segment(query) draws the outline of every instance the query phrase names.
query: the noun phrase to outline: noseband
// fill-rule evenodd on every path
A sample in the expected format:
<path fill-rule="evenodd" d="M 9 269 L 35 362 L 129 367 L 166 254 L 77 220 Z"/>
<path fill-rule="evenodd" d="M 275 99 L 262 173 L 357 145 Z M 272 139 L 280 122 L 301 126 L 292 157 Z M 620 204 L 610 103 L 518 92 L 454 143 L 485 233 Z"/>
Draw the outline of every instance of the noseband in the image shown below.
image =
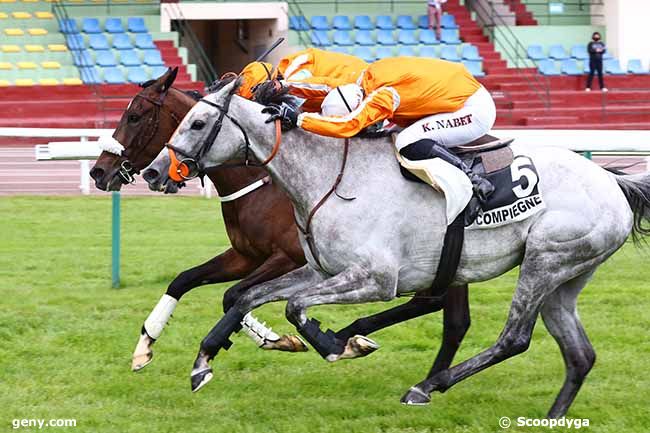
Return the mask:
<path fill-rule="evenodd" d="M 185 151 L 177 148 L 169 143 L 165 145 L 168 149 L 170 158 L 169 177 L 176 182 L 180 182 L 198 177 L 203 177 L 206 173 L 206 169 L 200 162 L 213 146 L 222 127 L 224 118 L 228 118 L 241 132 L 244 138 L 245 144 L 245 157 L 243 163 L 231 164 L 223 164 L 219 167 L 244 167 L 248 166 L 263 167 L 270 163 L 277 154 L 279 150 L 281 142 L 281 124 L 279 120 L 275 121 L 276 133 L 276 140 L 271 154 L 263 162 L 259 163 L 250 160 L 250 142 L 247 134 L 245 130 L 238 121 L 228 114 L 229 107 L 233 94 L 231 93 L 227 98 L 224 107 L 204 99 L 198 101 L 209 105 L 219 110 L 219 115 L 208 135 L 195 155 L 190 155 Z"/>

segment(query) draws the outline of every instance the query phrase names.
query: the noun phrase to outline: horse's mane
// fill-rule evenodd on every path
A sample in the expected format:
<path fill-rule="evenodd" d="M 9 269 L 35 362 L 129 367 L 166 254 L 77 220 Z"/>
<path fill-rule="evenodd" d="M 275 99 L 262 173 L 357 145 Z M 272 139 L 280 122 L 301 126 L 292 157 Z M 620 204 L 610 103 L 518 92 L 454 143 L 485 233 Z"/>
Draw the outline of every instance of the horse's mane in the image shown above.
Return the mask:
<path fill-rule="evenodd" d="M 203 96 L 199 91 L 195 90 L 184 90 L 173 88 L 177 90 L 178 90 L 191 98 L 196 101 L 200 100 Z M 140 87 L 144 89 L 150 87 L 158 81 L 156 79 L 152 79 L 145 82 L 139 84 Z"/>
<path fill-rule="evenodd" d="M 285 104 L 296 110 L 300 109 L 301 100 L 290 94 L 288 86 L 282 86 L 278 80 L 269 80 L 258 85 L 254 92 L 253 101 L 265 106 L 272 105 L 280 105 Z"/>

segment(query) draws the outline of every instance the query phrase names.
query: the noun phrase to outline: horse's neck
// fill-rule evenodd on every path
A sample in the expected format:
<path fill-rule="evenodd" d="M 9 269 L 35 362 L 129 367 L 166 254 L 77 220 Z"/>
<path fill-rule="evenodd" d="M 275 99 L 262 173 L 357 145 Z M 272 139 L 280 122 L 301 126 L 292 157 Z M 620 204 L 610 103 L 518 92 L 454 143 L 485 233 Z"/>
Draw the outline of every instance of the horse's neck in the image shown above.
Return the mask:
<path fill-rule="evenodd" d="M 209 170 L 208 176 L 214 185 L 220 197 L 232 194 L 262 178 L 267 173 L 264 169 L 253 167 L 226 167 Z"/>

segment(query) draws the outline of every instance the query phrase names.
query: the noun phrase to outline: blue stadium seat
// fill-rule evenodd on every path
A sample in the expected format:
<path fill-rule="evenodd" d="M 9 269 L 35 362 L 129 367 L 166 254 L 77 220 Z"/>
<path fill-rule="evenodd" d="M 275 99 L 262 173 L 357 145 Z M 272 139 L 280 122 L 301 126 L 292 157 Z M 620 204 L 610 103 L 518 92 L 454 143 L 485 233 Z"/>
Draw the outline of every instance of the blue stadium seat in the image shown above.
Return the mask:
<path fill-rule="evenodd" d="M 427 30 L 421 30 L 419 36 L 419 40 L 421 44 L 428 45 L 432 45 L 439 44 L 436 34 L 433 30 L 429 29 L 425 29 Z"/>
<path fill-rule="evenodd" d="M 376 58 L 372 51 L 369 47 L 361 46 L 357 46 L 352 50 L 352 54 L 360 58 L 369 63 L 373 62 L 377 59 Z"/>
<path fill-rule="evenodd" d="M 307 20 L 304 16 L 290 16 L 289 22 L 290 28 L 290 29 L 298 31 L 302 31 L 309 30 L 310 28 L 309 22 Z"/>
<path fill-rule="evenodd" d="M 127 79 L 129 82 L 139 84 L 144 82 L 148 80 L 148 75 L 145 70 L 141 67 L 128 67 Z"/>
<path fill-rule="evenodd" d="M 89 35 L 89 47 L 95 50 L 106 50 L 110 49 L 110 45 L 106 36 L 102 33 L 98 34 L 93 34 Z"/>
<path fill-rule="evenodd" d="M 417 54 L 414 47 L 412 46 L 400 46 L 397 55 L 400 56 L 417 56 Z"/>
<path fill-rule="evenodd" d="M 398 34 L 398 42 L 403 45 L 417 45 L 418 41 L 414 30 L 400 30 Z"/>
<path fill-rule="evenodd" d="M 135 50 L 122 50 L 120 53 L 120 63 L 125 66 L 141 66 L 142 62 L 139 57 Z"/>
<path fill-rule="evenodd" d="M 604 72 L 614 75 L 623 75 L 627 73 L 621 68 L 619 60 L 615 59 L 606 59 L 608 60 L 604 60 L 603 65 Z"/>
<path fill-rule="evenodd" d="M 557 60 L 565 60 L 569 58 L 570 57 L 562 45 L 551 45 L 549 48 L 549 58 Z"/>
<path fill-rule="evenodd" d="M 483 59 L 479 54 L 478 48 L 476 46 L 472 45 L 464 45 L 462 48 L 461 52 L 461 56 L 464 60 L 471 61 L 482 61 Z"/>
<path fill-rule="evenodd" d="M 90 66 L 95 64 L 91 55 L 88 50 L 82 50 L 78 51 L 72 51 L 73 62 L 75 66 Z"/>
<path fill-rule="evenodd" d="M 330 30 L 330 26 L 329 24 L 326 16 L 318 15 L 314 16 L 312 16 L 311 21 L 311 28 L 315 30 Z"/>
<path fill-rule="evenodd" d="M 90 34 L 94 34 L 101 33 L 102 31 L 99 21 L 97 18 L 83 18 L 82 23 L 82 31 L 85 33 Z"/>
<path fill-rule="evenodd" d="M 129 17 L 127 21 L 127 28 L 129 32 L 134 33 L 147 33 L 148 31 L 142 17 Z"/>
<path fill-rule="evenodd" d="M 584 61 L 583 64 L 583 72 L 586 74 L 588 74 L 590 71 L 589 61 Z"/>
<path fill-rule="evenodd" d="M 378 29 L 385 30 L 392 30 L 395 28 L 393 24 L 392 17 L 390 16 L 384 15 L 380 15 L 376 17 L 376 26 Z"/>
<path fill-rule="evenodd" d="M 397 18 L 396 25 L 397 23 L 397 28 L 405 30 L 415 30 L 417 27 L 411 15 L 399 15 Z"/>
<path fill-rule="evenodd" d="M 124 76 L 122 69 L 115 67 L 103 68 L 104 76 L 104 82 L 111 84 L 121 84 L 125 83 Z"/>
<path fill-rule="evenodd" d="M 378 30 L 377 33 L 377 43 L 381 45 L 390 45 L 388 46 L 396 45 L 396 42 L 394 38 L 393 32 L 390 30 Z"/>
<path fill-rule="evenodd" d="M 84 67 L 79 70 L 81 80 L 86 84 L 101 84 L 103 81 L 100 76 L 99 71 L 94 67 Z"/>
<path fill-rule="evenodd" d="M 110 67 L 117 66 L 117 63 L 114 54 L 111 50 L 105 50 L 101 51 L 96 51 L 96 62 L 98 66 L 106 67 Z"/>
<path fill-rule="evenodd" d="M 614 58 L 612 54 L 608 51 L 606 51 L 603 55 L 603 60 L 607 60 L 612 59 Z"/>
<path fill-rule="evenodd" d="M 446 14 L 446 13 L 442 15 L 441 20 L 441 26 L 442 28 L 451 29 L 457 29 L 459 28 L 455 21 L 455 19 L 454 15 L 448 14 Z"/>
<path fill-rule="evenodd" d="M 461 41 L 458 36 L 458 31 L 454 29 L 442 29 L 441 32 L 441 42 L 445 43 L 446 44 L 459 44 L 462 42 Z"/>
<path fill-rule="evenodd" d="M 372 30 L 374 29 L 374 25 L 371 19 L 368 15 L 358 15 L 360 16 L 355 16 L 354 21 L 354 27 L 359 30 Z"/>
<path fill-rule="evenodd" d="M 332 46 L 329 50 L 329 51 L 346 54 L 349 54 L 349 50 L 347 47 L 341 46 Z"/>
<path fill-rule="evenodd" d="M 561 70 L 562 74 L 569 75 L 583 75 L 583 71 L 579 68 L 576 60 L 572 58 L 570 59 L 565 59 L 561 64 Z"/>
<path fill-rule="evenodd" d="M 627 68 L 629 73 L 634 74 L 648 74 L 648 71 L 644 69 L 641 60 L 637 59 L 630 59 L 628 62 Z"/>
<path fill-rule="evenodd" d="M 85 48 L 85 44 L 83 36 L 80 34 L 69 34 L 67 35 L 66 36 L 66 43 L 70 50 L 84 50 Z"/>
<path fill-rule="evenodd" d="M 467 68 L 472 75 L 476 77 L 483 77 L 486 75 L 485 74 L 482 69 L 481 64 L 480 62 L 470 61 L 469 62 L 463 61 L 463 65 Z"/>
<path fill-rule="evenodd" d="M 137 48 L 144 49 L 153 49 L 157 48 L 153 41 L 152 37 L 150 34 L 146 33 L 144 34 L 136 34 L 135 37 L 135 45 Z"/>
<path fill-rule="evenodd" d="M 553 60 L 543 59 L 538 61 L 538 67 L 541 74 L 549 76 L 553 76 L 560 75 L 560 72 L 556 64 Z"/>
<path fill-rule="evenodd" d="M 428 29 L 429 27 L 428 15 L 420 15 L 418 18 L 417 23 L 419 28 L 422 29 Z"/>
<path fill-rule="evenodd" d="M 79 33 L 79 30 L 77 26 L 76 20 L 72 19 L 64 19 L 66 18 L 59 20 L 58 24 L 59 24 L 59 31 L 65 34 L 72 34 Z"/>
<path fill-rule="evenodd" d="M 105 28 L 106 32 L 111 33 L 124 33 L 124 31 L 121 20 L 118 18 L 107 18 L 105 22 Z"/>
<path fill-rule="evenodd" d="M 166 67 L 154 67 L 152 68 L 151 69 L 151 79 L 156 79 L 161 76 L 168 71 Z"/>
<path fill-rule="evenodd" d="M 543 49 L 541 45 L 531 45 L 527 47 L 527 52 L 528 58 L 529 58 L 533 60 L 540 60 L 545 59 L 547 58 L 543 51 Z"/>
<path fill-rule="evenodd" d="M 143 50 L 144 54 L 144 58 L 143 63 L 149 66 L 163 66 L 164 62 L 161 56 L 161 52 L 156 49 L 151 49 L 149 50 Z"/>
<path fill-rule="evenodd" d="M 316 31 L 316 30 L 311 32 L 311 41 L 313 46 L 319 47 L 323 47 L 332 45 L 331 40 L 327 31 Z"/>
<path fill-rule="evenodd" d="M 376 50 L 376 56 L 378 60 L 390 57 L 394 57 L 393 49 L 392 47 L 384 46 L 378 46 Z"/>
<path fill-rule="evenodd" d="M 585 60 L 589 59 L 589 55 L 587 50 L 586 45 L 574 45 L 571 49 L 571 57 L 578 60 Z"/>
<path fill-rule="evenodd" d="M 372 35 L 371 31 L 367 30 L 358 30 L 355 35 L 355 43 L 359 45 L 361 45 L 370 46 L 375 44 Z"/>
<path fill-rule="evenodd" d="M 345 15 L 338 15 L 333 18 L 332 25 L 333 28 L 339 30 L 352 30 L 353 27 L 349 17 Z"/>
<path fill-rule="evenodd" d="M 113 44 L 112 42 L 113 47 L 119 50 L 132 49 L 133 47 L 130 38 L 127 34 L 123 33 L 121 33 L 113 36 Z"/>
<path fill-rule="evenodd" d="M 432 46 L 424 46 L 420 48 L 420 52 L 419 53 L 420 57 L 438 58 L 437 50 L 436 47 Z"/>
<path fill-rule="evenodd" d="M 344 46 L 350 46 L 354 45 L 350 31 L 338 30 L 334 32 L 333 37 L 333 42 L 335 45 Z"/>
<path fill-rule="evenodd" d="M 461 60 L 460 56 L 458 54 L 457 47 L 452 45 L 452 46 L 447 45 L 442 47 L 440 53 L 440 57 L 441 59 L 455 62 L 460 62 Z"/>

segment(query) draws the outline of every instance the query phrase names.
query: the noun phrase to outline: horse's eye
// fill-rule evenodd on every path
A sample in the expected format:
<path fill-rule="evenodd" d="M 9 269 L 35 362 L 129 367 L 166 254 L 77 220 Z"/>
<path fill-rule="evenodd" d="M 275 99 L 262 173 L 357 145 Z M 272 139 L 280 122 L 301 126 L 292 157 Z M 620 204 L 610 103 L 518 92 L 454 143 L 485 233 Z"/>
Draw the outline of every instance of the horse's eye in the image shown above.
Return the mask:
<path fill-rule="evenodd" d="M 140 116 L 136 114 L 129 114 L 128 117 L 128 122 L 131 123 L 136 123 L 140 120 Z"/>
<path fill-rule="evenodd" d="M 200 130 L 205 126 L 205 122 L 201 120 L 196 120 L 192 123 L 191 128 L 191 129 L 196 130 Z"/>

